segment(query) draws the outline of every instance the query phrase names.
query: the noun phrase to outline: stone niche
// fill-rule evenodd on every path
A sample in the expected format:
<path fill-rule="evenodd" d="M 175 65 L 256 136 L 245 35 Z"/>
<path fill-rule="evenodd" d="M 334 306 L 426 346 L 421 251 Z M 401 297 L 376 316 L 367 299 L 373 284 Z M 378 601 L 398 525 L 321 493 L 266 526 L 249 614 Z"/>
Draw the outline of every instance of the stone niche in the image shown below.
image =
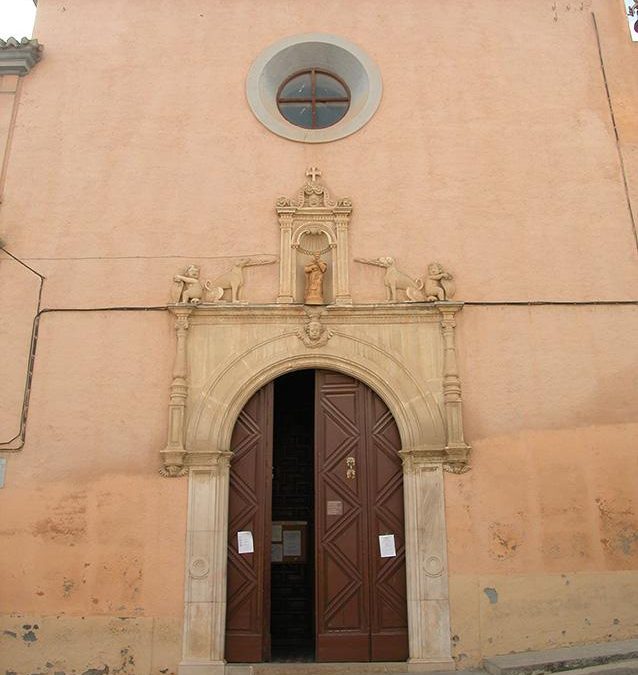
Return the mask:
<path fill-rule="evenodd" d="M 306 174 L 310 179 L 300 190 L 295 198 L 279 197 L 276 206 L 280 229 L 280 278 L 277 302 L 281 304 L 301 303 L 304 299 L 304 268 L 315 252 L 328 264 L 324 279 L 324 295 L 326 304 L 348 305 L 352 303 L 349 284 L 348 267 L 349 263 L 348 242 L 348 227 L 353 205 L 348 197 L 332 201 L 325 187 L 317 179 L 322 173 L 313 166 Z"/>

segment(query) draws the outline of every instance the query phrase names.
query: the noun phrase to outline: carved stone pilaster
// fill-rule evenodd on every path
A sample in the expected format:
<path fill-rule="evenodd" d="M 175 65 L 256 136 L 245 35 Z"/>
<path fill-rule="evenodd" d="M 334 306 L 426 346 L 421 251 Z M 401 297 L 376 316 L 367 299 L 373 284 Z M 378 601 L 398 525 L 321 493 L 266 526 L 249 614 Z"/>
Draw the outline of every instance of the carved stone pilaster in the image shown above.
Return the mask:
<path fill-rule="evenodd" d="M 455 313 L 463 306 L 459 303 L 442 304 L 436 305 L 441 315 L 441 328 L 444 360 L 443 367 L 443 381 L 442 385 L 447 437 L 446 448 L 448 470 L 458 473 L 462 471 L 452 469 L 451 465 L 459 463 L 466 465 L 471 448 L 466 443 L 464 439 L 462 413 L 462 396 L 461 383 L 458 370 L 455 337 Z"/>
<path fill-rule="evenodd" d="M 404 467 L 404 486 L 407 584 L 408 588 L 409 662 L 424 668 L 442 670 L 454 669 L 451 654 L 446 528 L 444 506 L 444 490 L 442 464 L 432 459 L 434 453 L 422 448 L 410 448 L 401 451 Z"/>
<path fill-rule="evenodd" d="M 292 266 L 292 238 L 293 216 L 295 208 L 287 207 L 280 207 L 278 202 L 277 210 L 279 219 L 280 229 L 280 284 L 277 302 L 281 304 L 293 303 L 294 299 L 292 285 L 294 273 Z"/>
<path fill-rule="evenodd" d="M 173 371 L 173 378 L 170 389 L 168 412 L 168 437 L 166 447 L 161 451 L 163 466 L 160 470 L 161 475 L 168 477 L 175 477 L 184 475 L 186 471 L 184 467 L 184 457 L 186 453 L 184 442 L 186 407 L 186 401 L 188 392 L 187 369 L 187 334 L 189 326 L 189 317 L 194 308 L 186 306 L 176 306 L 169 309 L 175 316 L 176 344 L 176 352 Z"/>
<path fill-rule="evenodd" d="M 336 246 L 337 273 L 335 276 L 335 303 L 342 305 L 352 304 L 352 299 L 349 288 L 349 274 L 348 229 L 348 225 L 351 207 L 336 207 L 335 212 Z"/>
<path fill-rule="evenodd" d="M 228 520 L 229 466 L 232 453 L 213 449 L 200 458 L 202 462 L 190 467 L 187 534 L 187 571 L 184 614 L 185 618 L 182 660 L 179 665 L 178 675 L 223 675 L 226 605 L 226 584 Z"/>

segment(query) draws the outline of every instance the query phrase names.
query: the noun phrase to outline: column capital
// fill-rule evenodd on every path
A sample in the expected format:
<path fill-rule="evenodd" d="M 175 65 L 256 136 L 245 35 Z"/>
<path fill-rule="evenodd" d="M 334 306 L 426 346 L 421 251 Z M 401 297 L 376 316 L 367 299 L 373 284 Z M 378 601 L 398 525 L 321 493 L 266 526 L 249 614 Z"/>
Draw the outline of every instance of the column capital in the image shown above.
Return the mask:
<path fill-rule="evenodd" d="M 418 447 L 402 449 L 399 453 L 403 463 L 404 473 L 408 474 L 420 471 L 430 472 L 443 471 L 459 474 L 469 471 L 469 459 L 471 447 L 464 443 L 435 447 Z"/>

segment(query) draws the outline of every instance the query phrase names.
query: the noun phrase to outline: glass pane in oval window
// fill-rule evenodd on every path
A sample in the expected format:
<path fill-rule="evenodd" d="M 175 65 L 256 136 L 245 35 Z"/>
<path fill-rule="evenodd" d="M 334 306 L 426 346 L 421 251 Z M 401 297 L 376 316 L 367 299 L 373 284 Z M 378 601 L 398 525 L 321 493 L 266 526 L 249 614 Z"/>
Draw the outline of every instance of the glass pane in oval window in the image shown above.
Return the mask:
<path fill-rule="evenodd" d="M 279 95 L 280 98 L 311 99 L 311 80 L 310 73 L 303 73 L 291 79 L 282 89 Z"/>
<path fill-rule="evenodd" d="M 349 105 L 348 103 L 325 103 L 317 102 L 316 107 L 316 128 L 323 128 L 328 127 L 339 121 L 347 112 Z"/>
<path fill-rule="evenodd" d="M 316 72 L 316 98 L 341 98 L 346 99 L 348 98 L 348 94 L 344 86 L 335 78 L 327 74 Z"/>
<path fill-rule="evenodd" d="M 282 114 L 289 122 L 297 126 L 308 128 L 312 128 L 312 106 L 310 102 L 305 103 L 280 103 L 279 107 Z"/>

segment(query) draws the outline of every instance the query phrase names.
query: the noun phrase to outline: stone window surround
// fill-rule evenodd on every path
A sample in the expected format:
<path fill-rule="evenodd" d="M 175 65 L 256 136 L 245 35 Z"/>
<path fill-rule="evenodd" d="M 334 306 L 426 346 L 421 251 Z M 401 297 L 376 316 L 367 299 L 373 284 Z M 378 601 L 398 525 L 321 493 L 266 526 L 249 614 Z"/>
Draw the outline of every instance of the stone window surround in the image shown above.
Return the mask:
<path fill-rule="evenodd" d="M 368 122 L 379 106 L 382 94 L 382 82 L 379 69 L 369 56 L 354 44 L 336 35 L 320 33 L 307 33 L 284 38 L 262 51 L 251 65 L 246 82 L 246 93 L 249 104 L 257 119 L 272 132 L 287 139 L 307 143 L 319 143 L 337 140 L 356 132 Z M 280 85 L 295 72 L 312 68 L 320 68 L 336 74 L 345 82 L 351 93 L 350 108 L 344 117 L 334 125 L 323 129 L 305 129 L 289 123 L 278 110 L 276 98 Z"/>
<path fill-rule="evenodd" d="M 166 462 L 182 461 L 189 480 L 183 654 L 179 675 L 222 675 L 225 669 L 224 654 L 226 599 L 226 544 L 227 540 L 230 440 L 235 419 L 248 399 L 265 383 L 292 369 L 325 368 L 347 373 L 371 386 L 385 401 L 394 416 L 401 436 L 404 482 L 410 668 L 452 670 L 443 471 L 466 471 L 469 449 L 462 438 L 461 389 L 456 365 L 455 318 L 463 303 L 443 302 L 418 304 L 330 306 L 323 321 L 331 336 L 327 344 L 312 349 L 300 339 L 299 326 L 303 324 L 304 308 L 297 305 L 171 306 L 177 333 L 177 348 L 169 415 L 169 443 L 162 454 Z M 399 331 L 406 351 L 394 349 Z"/>

